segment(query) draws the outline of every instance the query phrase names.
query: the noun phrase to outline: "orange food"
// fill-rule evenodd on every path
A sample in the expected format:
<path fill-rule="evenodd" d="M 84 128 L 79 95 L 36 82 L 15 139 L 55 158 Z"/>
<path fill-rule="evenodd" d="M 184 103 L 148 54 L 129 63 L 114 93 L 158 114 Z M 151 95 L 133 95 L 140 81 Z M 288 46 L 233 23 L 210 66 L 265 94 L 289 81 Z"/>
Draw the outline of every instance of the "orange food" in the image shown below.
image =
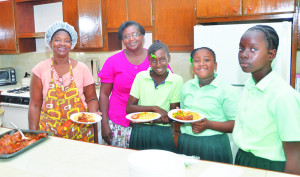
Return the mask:
<path fill-rule="evenodd" d="M 94 115 L 90 114 L 82 113 L 83 114 L 79 114 L 75 119 L 76 121 L 81 122 L 86 122 L 84 123 L 89 122 L 95 122 L 95 120 Z"/>
<path fill-rule="evenodd" d="M 45 138 L 47 135 L 47 133 L 33 134 L 35 133 L 24 133 L 25 136 L 29 138 L 25 140 L 24 140 L 19 132 L 17 131 L 11 135 L 5 134 L 0 140 L 0 154 L 9 154 L 14 153 L 32 144 L 40 139 Z"/>
<path fill-rule="evenodd" d="M 139 114 L 135 114 L 130 117 L 133 119 L 138 119 L 139 118 Z"/>

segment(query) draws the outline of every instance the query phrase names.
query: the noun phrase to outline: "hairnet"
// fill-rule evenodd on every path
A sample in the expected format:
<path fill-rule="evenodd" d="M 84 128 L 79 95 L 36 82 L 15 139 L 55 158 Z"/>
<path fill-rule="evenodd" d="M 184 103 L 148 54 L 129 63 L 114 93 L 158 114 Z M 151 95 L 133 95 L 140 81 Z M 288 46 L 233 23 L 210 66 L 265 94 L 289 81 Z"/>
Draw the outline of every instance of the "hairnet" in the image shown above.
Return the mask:
<path fill-rule="evenodd" d="M 71 42 L 72 44 L 71 48 L 72 50 L 75 46 L 77 42 L 77 37 L 78 39 L 77 33 L 74 28 L 74 27 L 68 24 L 67 22 L 57 21 L 50 26 L 46 32 L 45 37 L 45 42 L 48 47 L 51 48 L 50 46 L 50 42 L 52 38 L 56 31 L 60 30 L 64 30 L 68 32 L 70 34 L 71 38 Z"/>

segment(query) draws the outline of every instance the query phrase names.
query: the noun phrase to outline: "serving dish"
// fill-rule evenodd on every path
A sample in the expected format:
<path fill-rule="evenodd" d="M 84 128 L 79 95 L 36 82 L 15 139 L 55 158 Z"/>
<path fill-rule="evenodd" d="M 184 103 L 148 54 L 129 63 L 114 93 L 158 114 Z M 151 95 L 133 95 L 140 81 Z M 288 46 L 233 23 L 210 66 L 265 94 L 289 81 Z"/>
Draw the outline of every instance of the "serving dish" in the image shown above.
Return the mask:
<path fill-rule="evenodd" d="M 93 124 L 98 122 L 102 120 L 102 117 L 99 115 L 95 113 L 85 112 L 78 112 L 80 113 L 75 113 L 70 116 L 70 119 L 74 122 L 82 124 Z M 93 116 L 94 120 L 93 122 L 84 122 L 76 120 L 78 116 L 83 115 L 81 114 L 85 114 L 88 115 Z"/>
<path fill-rule="evenodd" d="M 170 110 L 168 113 L 169 118 L 175 121 L 183 123 L 191 123 L 195 122 L 200 121 L 205 118 L 204 115 L 201 114 L 194 111 L 192 111 L 184 109 L 172 109 L 174 110 Z M 200 117 L 198 119 L 188 120 L 184 120 L 178 119 L 173 116 L 173 112 L 174 113 L 178 111 L 189 112 L 193 113 L 193 115 L 196 115 Z"/>
<path fill-rule="evenodd" d="M 46 133 L 47 135 L 46 137 L 42 138 L 31 144 L 16 152 L 9 154 L 0 154 L 0 159 L 6 159 L 11 158 L 20 154 L 30 149 L 46 140 L 48 136 L 52 135 L 52 133 L 44 131 L 29 130 L 21 129 L 21 130 L 24 134 L 28 133 L 35 134 Z M 11 135 L 13 134 L 18 130 L 14 129 L 9 131 L 8 131 L 0 135 L 0 139 L 6 135 L 6 134 Z"/>

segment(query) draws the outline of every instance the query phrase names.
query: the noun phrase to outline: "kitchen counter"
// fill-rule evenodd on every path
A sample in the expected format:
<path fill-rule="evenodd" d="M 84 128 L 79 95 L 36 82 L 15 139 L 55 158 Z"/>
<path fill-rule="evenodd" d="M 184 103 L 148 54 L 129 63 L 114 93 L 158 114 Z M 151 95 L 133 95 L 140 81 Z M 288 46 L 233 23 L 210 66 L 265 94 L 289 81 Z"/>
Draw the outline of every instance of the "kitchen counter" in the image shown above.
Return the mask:
<path fill-rule="evenodd" d="M 0 165 L 1 177 L 63 177 L 80 177 L 85 176 L 92 177 L 96 176 L 111 177 L 125 177 L 129 176 L 128 160 L 128 156 L 137 151 L 128 149 L 114 147 L 103 145 L 82 142 L 54 137 L 48 137 L 45 141 L 38 145 L 19 155 L 9 159 L 0 159 Z M 231 165 L 200 160 L 186 168 L 186 177 L 211 176 L 222 175 L 222 177 L 288 177 L 297 176 L 282 173 Z M 5 128 L 0 128 L 0 134 L 10 130 Z"/>

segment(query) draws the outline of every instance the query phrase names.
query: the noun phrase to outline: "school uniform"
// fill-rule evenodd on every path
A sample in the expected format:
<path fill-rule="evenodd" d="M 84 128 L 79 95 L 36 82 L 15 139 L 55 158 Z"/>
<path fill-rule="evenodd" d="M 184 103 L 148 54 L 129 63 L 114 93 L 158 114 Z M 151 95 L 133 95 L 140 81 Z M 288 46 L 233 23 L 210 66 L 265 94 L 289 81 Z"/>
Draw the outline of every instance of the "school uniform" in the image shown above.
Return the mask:
<path fill-rule="evenodd" d="M 161 84 L 157 85 L 150 75 L 151 67 L 147 71 L 143 71 L 137 74 L 132 86 L 130 94 L 131 95 L 139 100 L 137 105 L 146 106 L 158 106 L 168 112 L 170 109 L 170 103 L 179 103 L 180 99 L 180 93 L 183 83 L 182 77 L 176 74 L 171 73 L 169 69 L 167 78 Z M 131 135 L 131 139 L 130 141 L 129 148 L 142 150 L 143 149 L 157 149 L 168 150 L 174 152 L 176 151 L 176 147 L 173 139 L 173 135 L 169 124 L 151 124 L 147 123 L 145 124 L 134 124 Z"/>
<path fill-rule="evenodd" d="M 246 82 L 245 86 L 239 107 L 233 133 L 233 140 L 240 149 L 236 157 L 236 164 L 270 170 L 280 171 L 284 171 L 285 163 L 286 159 L 282 142 L 300 142 L 300 95 L 289 85 L 273 71 L 272 71 L 260 81 L 256 85 L 252 77 Z"/>
<path fill-rule="evenodd" d="M 239 91 L 232 86 L 224 82 L 215 73 L 215 79 L 208 85 L 200 87 L 199 82 L 199 78 L 197 77 L 185 83 L 182 89 L 180 103 L 181 108 L 191 110 L 203 114 L 208 120 L 212 121 L 223 122 L 231 120 L 235 120 L 236 113 L 239 97 Z M 178 150 L 180 154 L 199 156 L 204 160 L 209 160 L 221 162 L 232 163 L 232 154 L 229 139 L 226 133 L 210 129 L 207 129 L 199 133 L 194 133 L 192 130 L 192 124 L 186 123 L 181 125 L 181 131 L 178 142 Z"/>

